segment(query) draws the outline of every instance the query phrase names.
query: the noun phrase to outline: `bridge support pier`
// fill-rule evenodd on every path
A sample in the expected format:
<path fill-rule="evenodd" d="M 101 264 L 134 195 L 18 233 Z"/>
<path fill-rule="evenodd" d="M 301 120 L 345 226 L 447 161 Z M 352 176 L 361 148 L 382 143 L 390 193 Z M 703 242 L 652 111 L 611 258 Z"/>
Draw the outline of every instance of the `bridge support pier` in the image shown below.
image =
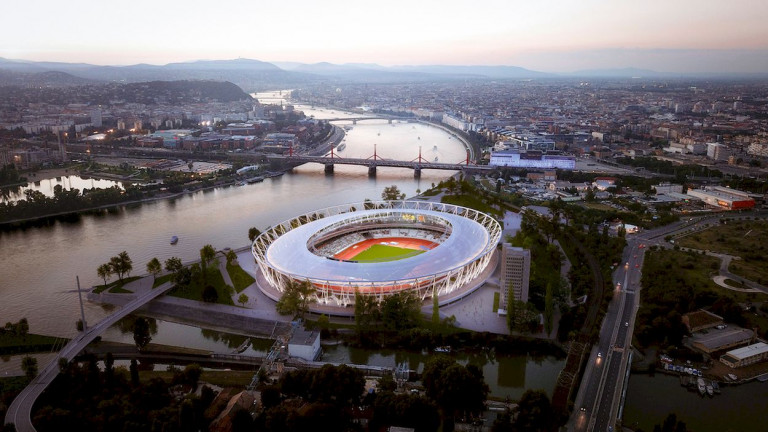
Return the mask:
<path fill-rule="evenodd" d="M 421 168 L 414 168 L 414 178 L 419 179 L 421 176 Z"/>
<path fill-rule="evenodd" d="M 352 119 L 352 124 L 355 125 L 357 124 L 357 120 L 355 118 L 353 121 Z"/>
<path fill-rule="evenodd" d="M 376 175 L 376 166 L 369 166 L 368 171 L 368 175 L 372 177 L 375 177 Z"/>
<path fill-rule="evenodd" d="M 324 168 L 324 172 L 327 174 L 333 174 L 334 170 L 334 164 L 330 163 L 331 164 L 325 164 Z"/>

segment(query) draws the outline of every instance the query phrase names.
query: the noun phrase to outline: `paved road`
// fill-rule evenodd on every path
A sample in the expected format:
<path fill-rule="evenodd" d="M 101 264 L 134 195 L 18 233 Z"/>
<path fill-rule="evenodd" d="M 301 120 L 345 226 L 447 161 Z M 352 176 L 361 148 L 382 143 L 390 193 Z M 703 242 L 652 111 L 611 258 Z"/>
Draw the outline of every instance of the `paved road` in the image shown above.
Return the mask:
<path fill-rule="evenodd" d="M 59 372 L 59 361 L 63 358 L 70 361 L 92 341 L 104 331 L 116 322 L 171 288 L 172 283 L 167 283 L 143 293 L 116 312 L 105 318 L 70 341 L 58 354 L 13 401 L 6 414 L 5 423 L 14 423 L 18 432 L 30 432 L 35 431 L 31 421 L 31 411 L 34 403 L 39 396 L 55 378 Z"/>

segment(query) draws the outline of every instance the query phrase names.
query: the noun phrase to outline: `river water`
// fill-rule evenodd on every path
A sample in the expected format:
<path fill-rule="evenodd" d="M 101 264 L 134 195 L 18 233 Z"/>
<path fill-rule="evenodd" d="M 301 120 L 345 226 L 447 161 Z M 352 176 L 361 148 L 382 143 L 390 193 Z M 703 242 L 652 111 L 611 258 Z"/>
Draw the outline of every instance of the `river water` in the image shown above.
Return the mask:
<path fill-rule="evenodd" d="M 704 397 L 679 385 L 679 377 L 656 373 L 654 377 L 644 374 L 631 374 L 629 383 L 625 406 L 623 424 L 629 427 L 640 428 L 648 432 L 652 431 L 655 424 L 661 424 L 668 414 L 675 413 L 678 420 L 685 422 L 689 430 L 704 431 L 738 432 L 745 431 L 767 431 L 764 417 L 768 409 L 768 383 L 754 382 L 737 386 L 721 386 L 722 394 L 711 397 Z"/>
<path fill-rule="evenodd" d="M 134 274 L 143 274 L 147 262 L 155 256 L 162 261 L 175 255 L 186 261 L 199 257 L 199 249 L 207 243 L 218 249 L 246 246 L 248 228 L 254 226 L 262 230 L 276 223 L 315 209 L 367 199 L 379 199 L 385 186 L 396 185 L 409 197 L 452 175 L 451 171 L 424 170 L 420 179 L 415 179 L 412 170 L 400 168 L 379 168 L 375 177 L 369 177 L 366 167 L 336 165 L 334 175 L 326 175 L 320 164 L 306 164 L 281 177 L 270 178 L 261 183 L 203 191 L 170 200 L 123 206 L 113 211 L 80 216 L 74 220 L 54 221 L 50 225 L 0 232 L 0 322 L 5 323 L 27 317 L 32 332 L 73 338 L 79 314 L 75 277 L 79 276 L 82 288 L 101 283 L 95 269 L 121 251 L 127 251 L 133 261 Z M 417 159 L 420 146 L 424 159 L 459 163 L 467 156 L 464 147 L 456 138 L 441 129 L 422 124 L 371 120 L 356 123 L 338 122 L 350 126 L 345 139 L 346 148 L 338 155 L 349 157 L 367 157 L 373 155 L 375 145 L 378 157 L 406 160 Z M 551 392 L 563 362 L 547 357 L 511 356 L 482 362 L 494 395 L 515 397 L 531 386 Z M 153 336 L 153 342 L 226 352 L 232 351 L 226 340 L 194 327 L 159 321 L 157 334 Z M 393 366 L 400 361 L 396 353 L 364 353 L 339 347 L 329 351 L 330 361 L 348 361 L 351 356 L 380 366 Z M 355 114 L 296 106 L 316 118 L 336 118 Z M 95 322 L 110 313 L 99 305 L 85 303 L 86 321 Z M 103 335 L 105 339 L 132 342 L 132 338 L 113 328 Z M 54 188 L 57 179 L 30 186 Z M 168 241 L 173 234 L 179 237 L 179 243 L 171 247 Z M 17 369 L 7 363 L 0 365 L 0 372 Z M 65 178 L 67 182 L 79 184 L 80 178 Z"/>

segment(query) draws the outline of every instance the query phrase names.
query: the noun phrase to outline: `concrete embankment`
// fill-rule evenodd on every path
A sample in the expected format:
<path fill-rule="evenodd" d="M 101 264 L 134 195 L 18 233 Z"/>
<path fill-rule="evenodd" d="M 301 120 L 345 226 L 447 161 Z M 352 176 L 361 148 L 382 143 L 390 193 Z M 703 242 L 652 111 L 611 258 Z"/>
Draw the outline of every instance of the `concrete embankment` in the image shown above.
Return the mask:
<path fill-rule="evenodd" d="M 290 329 L 290 323 L 255 316 L 255 312 L 247 309 L 219 304 L 209 304 L 173 297 L 161 297 L 141 307 L 136 313 L 147 316 L 168 321 L 196 326 L 200 326 L 214 330 L 255 337 L 273 337 L 277 334 L 284 334 Z M 103 293 L 99 294 L 89 293 L 88 300 L 99 303 L 103 303 L 121 306 L 131 300 L 132 295 Z"/>

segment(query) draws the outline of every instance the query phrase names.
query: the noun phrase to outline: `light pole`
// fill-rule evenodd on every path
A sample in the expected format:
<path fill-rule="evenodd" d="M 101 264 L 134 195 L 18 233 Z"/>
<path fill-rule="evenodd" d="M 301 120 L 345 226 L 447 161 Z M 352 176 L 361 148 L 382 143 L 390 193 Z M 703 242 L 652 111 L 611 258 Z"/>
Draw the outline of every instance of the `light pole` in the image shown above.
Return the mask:
<path fill-rule="evenodd" d="M 80 285 L 79 280 L 79 276 L 76 276 L 77 286 L 81 315 L 81 319 L 83 324 L 83 332 L 84 334 L 87 328 L 87 325 L 84 314 L 84 311 L 82 298 Z"/>

